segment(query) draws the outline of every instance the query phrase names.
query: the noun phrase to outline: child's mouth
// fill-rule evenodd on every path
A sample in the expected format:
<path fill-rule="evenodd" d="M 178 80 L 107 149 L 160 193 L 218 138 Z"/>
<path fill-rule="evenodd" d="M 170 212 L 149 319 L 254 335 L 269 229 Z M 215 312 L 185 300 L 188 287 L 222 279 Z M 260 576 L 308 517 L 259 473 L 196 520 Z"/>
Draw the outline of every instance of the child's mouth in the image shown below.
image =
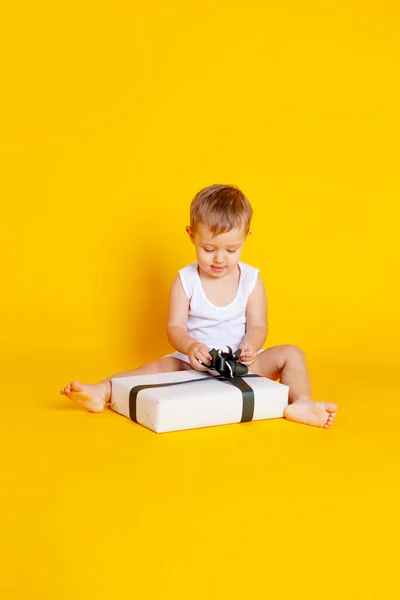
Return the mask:
<path fill-rule="evenodd" d="M 222 272 L 225 268 L 226 267 L 216 267 L 212 265 L 211 267 L 214 271 L 218 272 Z"/>

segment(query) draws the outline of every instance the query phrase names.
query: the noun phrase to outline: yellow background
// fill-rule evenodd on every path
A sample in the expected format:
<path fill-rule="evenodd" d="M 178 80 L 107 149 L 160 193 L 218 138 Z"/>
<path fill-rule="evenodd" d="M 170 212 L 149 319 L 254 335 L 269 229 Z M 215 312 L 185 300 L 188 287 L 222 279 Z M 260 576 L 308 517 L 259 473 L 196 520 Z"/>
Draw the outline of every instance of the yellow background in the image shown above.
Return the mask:
<path fill-rule="evenodd" d="M 6 2 L 0 7 L 0 69 L 1 253 L 2 477 L 3 481 L 1 587 L 5 598 L 264 598 L 397 598 L 398 492 L 399 445 L 397 432 L 399 307 L 398 276 L 400 86 L 400 9 L 397 1 L 163 1 Z M 269 345 L 292 343 L 306 350 L 316 398 L 339 402 L 341 409 L 335 426 L 329 433 L 279 420 L 212 428 L 158 436 L 109 411 L 101 415 L 88 415 L 58 395 L 59 388 L 73 378 L 91 382 L 170 352 L 165 332 L 169 286 L 178 269 L 196 259 L 185 232 L 191 199 L 200 188 L 215 183 L 234 183 L 243 189 L 253 205 L 255 219 L 241 259 L 261 269 L 269 300 Z"/>

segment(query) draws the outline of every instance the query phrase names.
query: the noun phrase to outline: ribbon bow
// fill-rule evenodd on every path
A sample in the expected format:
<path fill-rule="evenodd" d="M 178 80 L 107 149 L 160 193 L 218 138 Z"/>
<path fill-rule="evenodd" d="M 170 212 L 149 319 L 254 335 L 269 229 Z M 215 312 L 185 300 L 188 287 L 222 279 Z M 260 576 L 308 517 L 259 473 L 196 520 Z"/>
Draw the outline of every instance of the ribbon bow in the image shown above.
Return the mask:
<path fill-rule="evenodd" d="M 238 362 L 242 351 L 240 348 L 234 353 L 232 353 L 232 347 L 226 346 L 229 352 L 225 352 L 222 350 L 216 350 L 214 347 L 210 352 L 212 359 L 211 364 L 208 368 L 216 371 L 221 375 L 227 378 L 231 378 L 240 377 L 248 373 L 248 367 Z"/>

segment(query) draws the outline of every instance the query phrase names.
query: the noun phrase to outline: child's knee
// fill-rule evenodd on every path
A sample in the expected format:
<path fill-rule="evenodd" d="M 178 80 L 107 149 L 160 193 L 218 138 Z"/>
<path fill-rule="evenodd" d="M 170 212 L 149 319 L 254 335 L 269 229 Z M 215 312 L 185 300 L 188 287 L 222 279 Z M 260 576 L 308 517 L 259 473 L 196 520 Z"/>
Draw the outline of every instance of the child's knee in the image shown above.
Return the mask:
<path fill-rule="evenodd" d="M 292 345 L 284 345 L 282 348 L 284 349 L 284 353 L 286 360 L 306 361 L 305 353 L 298 346 Z"/>

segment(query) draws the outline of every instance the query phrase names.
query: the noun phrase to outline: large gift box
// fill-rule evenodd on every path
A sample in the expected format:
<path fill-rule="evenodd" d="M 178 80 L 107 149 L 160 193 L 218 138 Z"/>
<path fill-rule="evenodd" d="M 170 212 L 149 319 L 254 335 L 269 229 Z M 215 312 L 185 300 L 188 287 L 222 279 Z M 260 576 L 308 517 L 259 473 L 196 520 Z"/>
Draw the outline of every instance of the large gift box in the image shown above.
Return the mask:
<path fill-rule="evenodd" d="M 284 410 L 288 403 L 289 387 L 269 379 L 250 373 L 230 378 L 215 374 L 193 370 L 172 372 L 112 379 L 111 409 L 158 433 L 249 421 L 283 417 Z"/>

